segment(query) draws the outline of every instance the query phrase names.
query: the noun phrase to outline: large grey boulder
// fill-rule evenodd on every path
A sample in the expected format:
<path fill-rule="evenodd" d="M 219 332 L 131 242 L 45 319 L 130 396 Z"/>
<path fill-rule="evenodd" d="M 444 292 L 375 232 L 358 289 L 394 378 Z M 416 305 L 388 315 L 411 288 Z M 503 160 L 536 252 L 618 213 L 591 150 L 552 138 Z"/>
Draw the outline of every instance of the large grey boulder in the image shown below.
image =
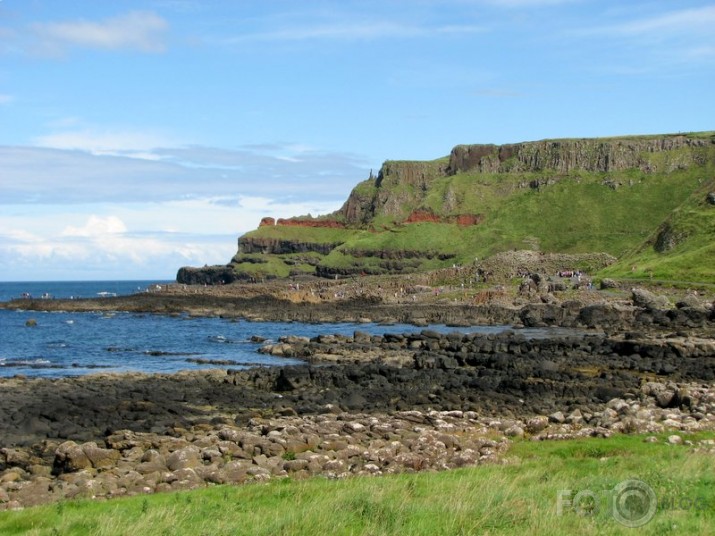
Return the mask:
<path fill-rule="evenodd" d="M 664 296 L 659 296 L 645 289 L 634 288 L 632 291 L 632 301 L 635 306 L 651 310 L 657 310 L 668 309 L 670 305 L 668 298 Z"/>

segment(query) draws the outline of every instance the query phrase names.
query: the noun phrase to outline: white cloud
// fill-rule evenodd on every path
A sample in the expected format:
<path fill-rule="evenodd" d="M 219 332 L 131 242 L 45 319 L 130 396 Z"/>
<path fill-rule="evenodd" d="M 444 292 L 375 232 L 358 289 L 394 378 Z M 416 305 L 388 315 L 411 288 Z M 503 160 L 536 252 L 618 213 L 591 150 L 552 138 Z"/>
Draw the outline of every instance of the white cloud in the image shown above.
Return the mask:
<path fill-rule="evenodd" d="M 0 146 L 0 166 L 3 178 L 0 182 L 0 205 L 27 203 L 143 202 L 224 196 L 264 195 L 315 199 L 321 201 L 343 199 L 354 185 L 367 177 L 370 166 L 359 156 L 347 153 L 314 150 L 307 146 L 298 144 L 265 144 L 229 149 L 199 146 L 156 148 L 165 140 L 160 136 L 122 131 L 93 134 L 94 131 L 73 131 L 49 135 L 36 140 L 42 147 L 24 147 Z"/>
<path fill-rule="evenodd" d="M 13 280 L 172 278 L 182 265 L 226 264 L 236 252 L 238 236 L 257 227 L 263 216 L 288 217 L 310 213 L 316 215 L 337 210 L 355 183 L 368 177 L 364 161 L 355 155 L 322 151 L 301 143 L 265 143 L 231 149 L 201 146 L 153 148 L 163 140 L 149 136 L 138 139 L 129 132 L 86 130 L 77 129 L 46 136 L 38 141 L 49 147 L 0 147 L 0 207 L 0 264 L 3 278 Z M 134 157 L 143 152 L 149 159 Z"/>
<path fill-rule="evenodd" d="M 2 277 L 9 280 L 38 279 L 51 280 L 65 278 L 115 279 L 172 278 L 180 267 L 188 265 L 226 264 L 237 251 L 237 238 L 242 234 L 256 228 L 263 216 L 286 217 L 309 213 L 316 215 L 337 209 L 341 202 L 283 201 L 266 196 L 217 196 L 217 197 L 157 203 L 105 204 L 87 204 L 65 207 L 53 205 L 9 206 L 0 214 L 0 264 L 3 268 Z"/>
<path fill-rule="evenodd" d="M 107 279 L 173 278 L 180 266 L 227 263 L 236 251 L 236 236 L 227 234 L 171 233 L 150 230 L 139 233 L 128 232 L 120 217 L 108 215 L 91 216 L 81 227 L 67 226 L 64 231 L 54 235 L 51 230 L 61 225 L 61 221 L 70 216 L 54 213 L 50 207 L 44 207 L 51 212 L 44 216 L 36 217 L 29 223 L 22 218 L 0 217 L 0 263 L 3 267 L 2 277 L 7 280 Z M 32 226 L 32 232 L 19 228 L 24 225 Z M 180 222 L 182 214 L 175 213 L 174 217 Z"/>
<path fill-rule="evenodd" d="M 127 130 L 108 130 L 100 131 L 93 129 L 86 128 L 84 129 L 59 132 L 38 137 L 34 141 L 36 146 L 56 149 L 85 151 L 95 155 L 115 155 L 152 160 L 158 160 L 159 156 L 151 154 L 152 149 L 173 145 L 172 140 L 157 134 Z"/>
<path fill-rule="evenodd" d="M 67 47 L 81 47 L 112 50 L 128 49 L 154 53 L 165 51 L 165 45 L 164 38 L 169 24 L 161 17 L 155 13 L 142 11 L 135 11 L 100 21 L 83 20 L 68 22 L 36 23 L 32 28 L 43 44 L 43 49 L 47 52 L 62 50 Z"/>
<path fill-rule="evenodd" d="M 14 97 L 12 95 L 4 94 L 0 94 L 0 105 L 5 105 L 9 104 L 14 101 Z"/>
<path fill-rule="evenodd" d="M 85 224 L 80 227 L 68 226 L 62 231 L 61 236 L 72 237 L 105 237 L 105 235 L 120 234 L 127 232 L 127 227 L 121 219 L 115 216 L 99 217 L 101 216 L 91 215 Z"/>

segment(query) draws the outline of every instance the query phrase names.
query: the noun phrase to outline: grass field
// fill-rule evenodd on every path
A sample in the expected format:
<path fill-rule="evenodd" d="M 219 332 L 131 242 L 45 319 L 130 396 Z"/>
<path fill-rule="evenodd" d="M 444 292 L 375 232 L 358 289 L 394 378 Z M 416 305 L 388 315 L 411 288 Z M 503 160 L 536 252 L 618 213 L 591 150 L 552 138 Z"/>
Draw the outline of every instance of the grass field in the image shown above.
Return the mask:
<path fill-rule="evenodd" d="M 6 535 L 272 535 L 375 535 L 544 534 L 552 535 L 593 534 L 715 534 L 715 480 L 713 452 L 694 452 L 691 446 L 666 444 L 666 433 L 655 443 L 645 442 L 643 436 L 618 435 L 607 439 L 588 439 L 537 443 L 526 440 L 514 444 L 508 454 L 508 465 L 492 465 L 442 472 L 354 478 L 339 481 L 316 478 L 301 481 L 285 480 L 235 487 L 218 486 L 190 492 L 133 497 L 105 502 L 82 501 L 61 503 L 14 512 L 0 512 L 0 534 Z M 638 487 L 636 493 L 622 492 L 618 485 L 635 478 L 652 488 L 656 501 L 651 511 L 652 497 Z M 712 432 L 683 437 L 695 443 L 715 437 Z M 620 522 L 647 520 L 637 531 Z M 624 499 L 614 511 L 613 499 Z"/>

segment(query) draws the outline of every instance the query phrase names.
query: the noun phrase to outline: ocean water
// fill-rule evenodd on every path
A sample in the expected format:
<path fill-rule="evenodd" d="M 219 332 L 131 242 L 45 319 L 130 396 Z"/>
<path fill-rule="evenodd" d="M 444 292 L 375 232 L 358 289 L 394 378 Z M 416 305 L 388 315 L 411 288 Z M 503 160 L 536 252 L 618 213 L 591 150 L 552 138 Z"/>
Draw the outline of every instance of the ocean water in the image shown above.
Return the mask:
<path fill-rule="evenodd" d="M 160 281 L 147 280 L 143 281 L 82 281 L 42 282 L 0 282 L 0 301 L 7 301 L 22 297 L 25 293 L 36 298 L 42 297 L 63 299 L 78 298 L 96 298 L 105 295 L 126 295 L 146 291 L 150 285 L 171 283 L 173 281 Z"/>
<path fill-rule="evenodd" d="M 215 318 L 126 313 L 99 313 L 15 311 L 0 309 L 0 378 L 16 375 L 54 377 L 102 372 L 125 372 L 168 373 L 184 370 L 206 368 L 246 368 L 252 366 L 272 366 L 301 363 L 301 361 L 259 354 L 257 350 L 265 343 L 252 342 L 250 337 L 259 336 L 272 343 L 285 335 L 316 336 L 322 334 L 351 335 L 357 330 L 374 334 L 415 332 L 424 329 L 409 325 L 391 325 L 338 323 L 321 324 L 270 322 L 253 322 Z M 45 293 L 58 298 L 81 297 L 95 297 L 101 292 L 112 292 L 120 295 L 142 291 L 155 282 L 143 281 L 116 282 L 0 283 L 0 296 L 6 301 L 27 292 L 36 296 Z M 458 330 L 468 332 L 496 333 L 506 330 L 509 326 L 476 326 Z M 522 330 L 526 336 L 542 337 L 553 330 Z M 456 330 L 443 325 L 429 327 L 444 332 Z M 206 361 L 229 361 L 231 364 L 200 363 Z"/>

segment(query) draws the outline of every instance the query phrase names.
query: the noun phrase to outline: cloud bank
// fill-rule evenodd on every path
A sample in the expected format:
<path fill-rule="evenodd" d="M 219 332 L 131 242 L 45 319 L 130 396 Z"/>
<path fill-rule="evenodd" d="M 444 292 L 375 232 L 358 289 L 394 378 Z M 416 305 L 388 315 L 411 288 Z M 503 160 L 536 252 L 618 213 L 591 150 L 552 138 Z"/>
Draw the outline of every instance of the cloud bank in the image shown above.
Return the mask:
<path fill-rule="evenodd" d="M 1 280 L 173 278 L 179 266 L 227 263 L 236 252 L 236 237 L 255 228 L 263 216 L 286 217 L 311 213 L 315 215 L 337 210 L 353 185 L 368 176 L 364 160 L 352 155 L 317 151 L 295 144 L 266 144 L 243 147 L 231 150 L 200 146 L 152 149 L 140 145 L 132 146 L 107 144 L 96 151 L 42 147 L 0 147 L 0 165 L 4 178 L 0 183 L 0 252 Z M 67 136 L 57 146 L 83 146 L 83 142 L 66 144 Z"/>

